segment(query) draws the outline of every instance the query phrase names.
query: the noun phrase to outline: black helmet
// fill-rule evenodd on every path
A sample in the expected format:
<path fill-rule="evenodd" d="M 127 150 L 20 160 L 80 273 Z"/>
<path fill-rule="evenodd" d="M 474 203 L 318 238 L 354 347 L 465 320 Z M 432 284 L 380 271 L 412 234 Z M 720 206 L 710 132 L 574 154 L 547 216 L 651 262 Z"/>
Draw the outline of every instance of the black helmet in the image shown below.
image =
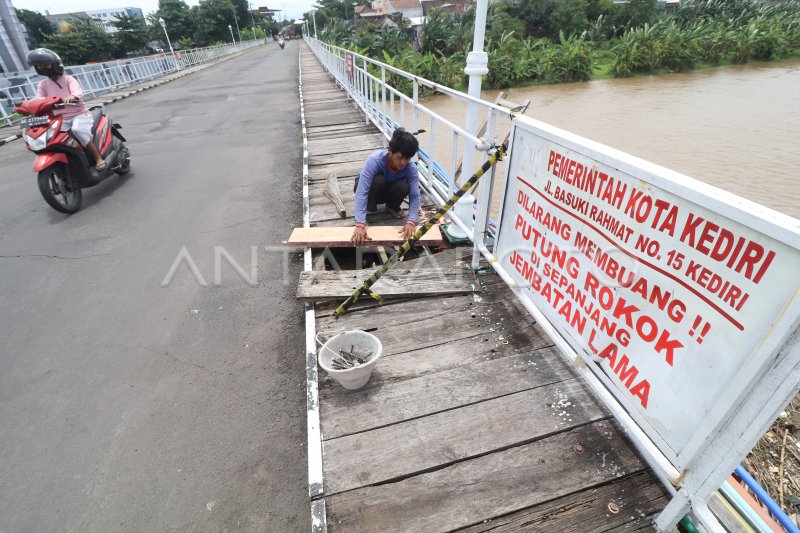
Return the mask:
<path fill-rule="evenodd" d="M 29 51 L 26 58 L 29 66 L 33 66 L 37 74 L 48 77 L 61 76 L 64 72 L 64 66 L 60 57 L 54 52 L 46 48 L 40 48 Z M 41 68 L 39 64 L 51 64 L 53 69 Z"/>

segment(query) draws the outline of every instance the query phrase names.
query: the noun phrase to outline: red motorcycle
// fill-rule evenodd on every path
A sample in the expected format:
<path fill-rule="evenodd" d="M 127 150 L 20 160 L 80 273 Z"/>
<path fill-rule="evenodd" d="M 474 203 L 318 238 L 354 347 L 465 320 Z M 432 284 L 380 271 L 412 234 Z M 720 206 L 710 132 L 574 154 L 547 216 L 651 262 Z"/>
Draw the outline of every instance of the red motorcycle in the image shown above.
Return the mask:
<path fill-rule="evenodd" d="M 90 108 L 93 119 L 92 135 L 99 152 L 107 164 L 104 170 L 98 171 L 94 168 L 96 163 L 92 157 L 69 131 L 61 131 L 62 116 L 53 114 L 55 110 L 63 108 L 66 104 L 58 97 L 47 97 L 24 101 L 15 108 L 15 112 L 27 116 L 21 120 L 22 136 L 28 149 L 37 155 L 33 168 L 38 174 L 38 184 L 40 192 L 48 204 L 57 211 L 70 214 L 80 209 L 82 198 L 81 190 L 98 184 L 114 174 L 124 175 L 130 171 L 130 153 L 123 143 L 127 140 L 119 133 L 120 125 L 112 122 L 101 105 Z"/>

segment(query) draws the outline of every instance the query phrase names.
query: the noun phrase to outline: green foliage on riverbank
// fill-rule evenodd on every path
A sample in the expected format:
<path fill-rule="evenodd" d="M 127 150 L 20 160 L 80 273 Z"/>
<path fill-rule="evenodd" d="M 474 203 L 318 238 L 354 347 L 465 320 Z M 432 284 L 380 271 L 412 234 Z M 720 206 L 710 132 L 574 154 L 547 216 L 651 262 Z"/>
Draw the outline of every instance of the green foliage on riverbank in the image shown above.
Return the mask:
<path fill-rule="evenodd" d="M 769 6 L 757 0 L 685 0 L 677 10 L 667 13 L 656 0 L 630 0 L 622 5 L 606 0 L 522 0 L 516 4 L 494 3 L 488 12 L 485 49 L 489 57 L 489 73 L 483 78 L 486 87 L 499 88 L 537 83 L 584 81 L 592 78 L 678 71 L 705 66 L 763 60 L 771 60 L 800 55 L 800 1 L 792 0 Z M 367 24 L 354 26 L 348 21 L 331 18 L 319 34 L 321 39 L 350 49 L 441 84 L 457 88 L 465 86 L 464 63 L 471 46 L 475 14 L 470 6 L 462 14 L 431 11 L 416 42 L 409 39 L 410 31 L 384 26 L 380 31 Z M 402 91 L 410 90 L 410 82 L 396 79 Z"/>

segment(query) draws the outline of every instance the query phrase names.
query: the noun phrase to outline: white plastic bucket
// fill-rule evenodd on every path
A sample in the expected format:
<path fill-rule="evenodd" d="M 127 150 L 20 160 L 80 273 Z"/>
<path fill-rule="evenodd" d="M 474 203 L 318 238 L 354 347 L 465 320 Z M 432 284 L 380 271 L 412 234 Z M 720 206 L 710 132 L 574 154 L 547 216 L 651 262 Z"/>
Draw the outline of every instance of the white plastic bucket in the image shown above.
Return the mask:
<path fill-rule="evenodd" d="M 372 371 L 382 353 L 382 344 L 377 337 L 369 333 L 361 331 L 347 331 L 338 334 L 327 341 L 322 345 L 318 357 L 319 364 L 329 375 L 335 379 L 346 389 L 354 390 L 363 387 L 369 380 Z M 331 360 L 338 355 L 340 349 L 351 351 L 361 354 L 372 352 L 371 358 L 365 363 L 353 368 L 339 370 L 332 367 Z"/>

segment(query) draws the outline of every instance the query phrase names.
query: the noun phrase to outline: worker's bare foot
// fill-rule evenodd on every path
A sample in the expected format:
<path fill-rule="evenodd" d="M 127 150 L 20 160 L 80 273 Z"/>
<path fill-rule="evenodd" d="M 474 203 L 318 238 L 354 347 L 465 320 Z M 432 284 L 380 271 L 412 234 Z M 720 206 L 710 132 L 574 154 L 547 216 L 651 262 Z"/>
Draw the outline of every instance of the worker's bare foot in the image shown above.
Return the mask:
<path fill-rule="evenodd" d="M 96 166 L 96 170 L 99 171 L 101 171 L 105 169 L 106 168 L 106 164 L 105 160 L 101 159 L 97 162 Z"/>

